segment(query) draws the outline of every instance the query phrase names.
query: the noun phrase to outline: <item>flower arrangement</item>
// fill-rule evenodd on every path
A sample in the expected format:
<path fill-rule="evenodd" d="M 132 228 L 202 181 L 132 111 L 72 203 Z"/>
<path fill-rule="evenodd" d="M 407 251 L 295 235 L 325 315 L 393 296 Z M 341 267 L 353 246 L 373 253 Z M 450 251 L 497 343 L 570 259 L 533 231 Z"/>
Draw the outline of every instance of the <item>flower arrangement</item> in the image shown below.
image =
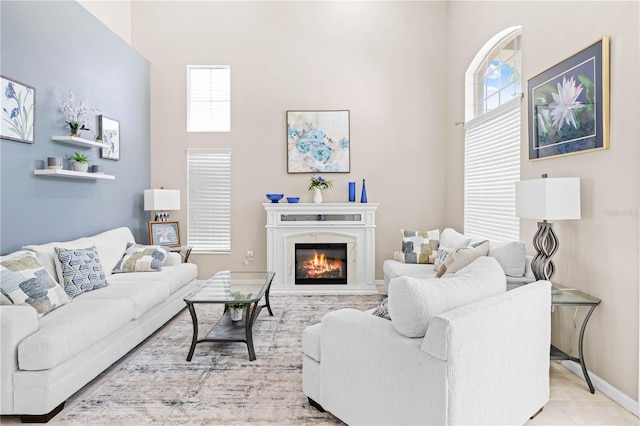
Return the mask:
<path fill-rule="evenodd" d="M 66 100 L 63 100 L 61 107 L 61 111 L 64 113 L 66 121 L 65 122 L 69 125 L 71 136 L 80 136 L 80 130 L 87 130 L 93 132 L 90 128 L 86 127 L 88 120 L 83 117 L 87 112 L 89 110 L 84 105 L 83 100 L 79 100 L 76 104 L 76 100 L 72 90 L 69 89 Z M 96 111 L 98 110 L 94 109 L 92 110 Z"/>
<path fill-rule="evenodd" d="M 312 175 L 310 179 L 309 191 L 316 189 L 323 190 L 327 189 L 332 187 L 333 183 L 332 181 L 328 180 L 326 180 L 320 176 L 318 176 Z"/>

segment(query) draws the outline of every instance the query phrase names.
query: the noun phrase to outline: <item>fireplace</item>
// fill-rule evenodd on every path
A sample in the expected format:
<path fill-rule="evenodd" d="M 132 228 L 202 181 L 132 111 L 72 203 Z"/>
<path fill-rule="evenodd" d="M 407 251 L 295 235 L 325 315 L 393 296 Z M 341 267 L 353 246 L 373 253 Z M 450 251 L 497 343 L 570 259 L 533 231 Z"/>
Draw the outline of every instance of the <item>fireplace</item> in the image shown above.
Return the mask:
<path fill-rule="evenodd" d="M 295 243 L 295 284 L 347 284 L 347 244 L 343 243 Z"/>
<path fill-rule="evenodd" d="M 378 203 L 263 203 L 267 216 L 266 220 L 267 242 L 267 269 L 276 273 L 271 288 L 272 292 L 311 294 L 371 294 L 377 292 L 375 285 L 375 213 Z M 325 253 L 325 257 L 341 259 L 343 263 L 341 270 L 343 279 L 337 280 L 330 276 L 318 279 L 301 276 L 297 271 L 296 261 L 297 249 L 310 249 L 301 244 L 311 244 L 316 251 L 319 244 L 342 245 L 343 254 Z"/>

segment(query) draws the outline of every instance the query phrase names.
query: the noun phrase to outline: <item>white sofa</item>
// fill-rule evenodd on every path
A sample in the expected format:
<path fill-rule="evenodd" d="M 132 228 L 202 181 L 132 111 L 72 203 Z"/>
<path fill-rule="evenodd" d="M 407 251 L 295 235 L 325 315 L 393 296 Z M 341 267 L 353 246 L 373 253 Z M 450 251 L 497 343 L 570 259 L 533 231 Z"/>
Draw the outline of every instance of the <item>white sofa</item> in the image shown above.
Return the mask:
<path fill-rule="evenodd" d="M 313 407 L 328 411 L 349 425 L 523 424 L 543 407 L 549 400 L 550 282 L 540 281 L 506 292 L 506 279 L 495 259 L 481 257 L 452 276 L 425 280 L 401 277 L 392 280 L 389 287 L 388 306 L 391 320 L 353 309 L 343 309 L 326 314 L 320 323 L 306 328 L 303 333 L 303 390 Z"/>
<path fill-rule="evenodd" d="M 23 421 L 46 421 L 62 409 L 65 400 L 140 343 L 185 307 L 183 299 L 195 286 L 197 271 L 196 264 L 182 263 L 178 253 L 169 253 L 160 271 L 110 274 L 124 253 L 128 243 L 135 243 L 134 238 L 129 228 L 121 227 L 97 235 L 72 241 L 26 246 L 22 249 L 33 251 L 41 265 L 45 267 L 53 277 L 57 277 L 54 247 L 77 249 L 95 246 L 106 277 L 108 286 L 79 294 L 67 303 L 40 317 L 31 305 L 0 305 L 1 335 L 1 386 L 0 415 L 24 415 Z"/>
<path fill-rule="evenodd" d="M 525 243 L 517 241 L 500 242 L 490 241 L 488 256 L 496 258 L 503 269 L 506 277 L 508 290 L 533 282 L 535 278 L 531 269 L 532 256 L 526 254 Z M 435 278 L 437 271 L 433 263 L 407 263 L 394 259 L 388 259 L 383 262 L 384 286 L 385 292 L 388 292 L 389 283 L 394 277 L 405 276 L 416 278 Z M 484 240 L 483 239 L 467 237 L 450 228 L 445 228 L 441 232 L 433 231 L 439 241 L 439 246 L 450 250 L 470 244 L 476 244 Z M 419 244 L 416 244 L 415 250 L 419 250 Z M 402 257 L 401 252 L 396 255 Z"/>

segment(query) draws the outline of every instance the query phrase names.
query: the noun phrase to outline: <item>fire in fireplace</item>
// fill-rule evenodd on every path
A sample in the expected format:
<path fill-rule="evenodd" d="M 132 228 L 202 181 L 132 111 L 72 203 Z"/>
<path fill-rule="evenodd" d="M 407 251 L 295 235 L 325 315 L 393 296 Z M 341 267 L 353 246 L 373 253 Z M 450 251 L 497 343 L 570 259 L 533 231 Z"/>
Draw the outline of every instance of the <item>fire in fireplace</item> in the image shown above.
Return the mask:
<path fill-rule="evenodd" d="M 300 244 L 295 244 L 295 284 L 347 284 L 347 243 Z"/>

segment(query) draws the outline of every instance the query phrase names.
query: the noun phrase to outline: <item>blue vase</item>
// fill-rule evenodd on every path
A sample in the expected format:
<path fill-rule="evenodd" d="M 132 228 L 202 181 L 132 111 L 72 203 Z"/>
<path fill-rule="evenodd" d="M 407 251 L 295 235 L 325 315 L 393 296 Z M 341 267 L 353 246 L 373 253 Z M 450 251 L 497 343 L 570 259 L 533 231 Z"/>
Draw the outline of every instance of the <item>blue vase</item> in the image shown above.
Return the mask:
<path fill-rule="evenodd" d="M 348 202 L 355 202 L 356 196 L 355 194 L 356 190 L 355 182 L 349 182 L 348 186 L 349 190 L 348 194 L 349 194 Z"/>
<path fill-rule="evenodd" d="M 360 203 L 367 203 L 367 199 L 366 186 L 365 179 L 363 179 L 362 184 L 362 190 Z"/>

